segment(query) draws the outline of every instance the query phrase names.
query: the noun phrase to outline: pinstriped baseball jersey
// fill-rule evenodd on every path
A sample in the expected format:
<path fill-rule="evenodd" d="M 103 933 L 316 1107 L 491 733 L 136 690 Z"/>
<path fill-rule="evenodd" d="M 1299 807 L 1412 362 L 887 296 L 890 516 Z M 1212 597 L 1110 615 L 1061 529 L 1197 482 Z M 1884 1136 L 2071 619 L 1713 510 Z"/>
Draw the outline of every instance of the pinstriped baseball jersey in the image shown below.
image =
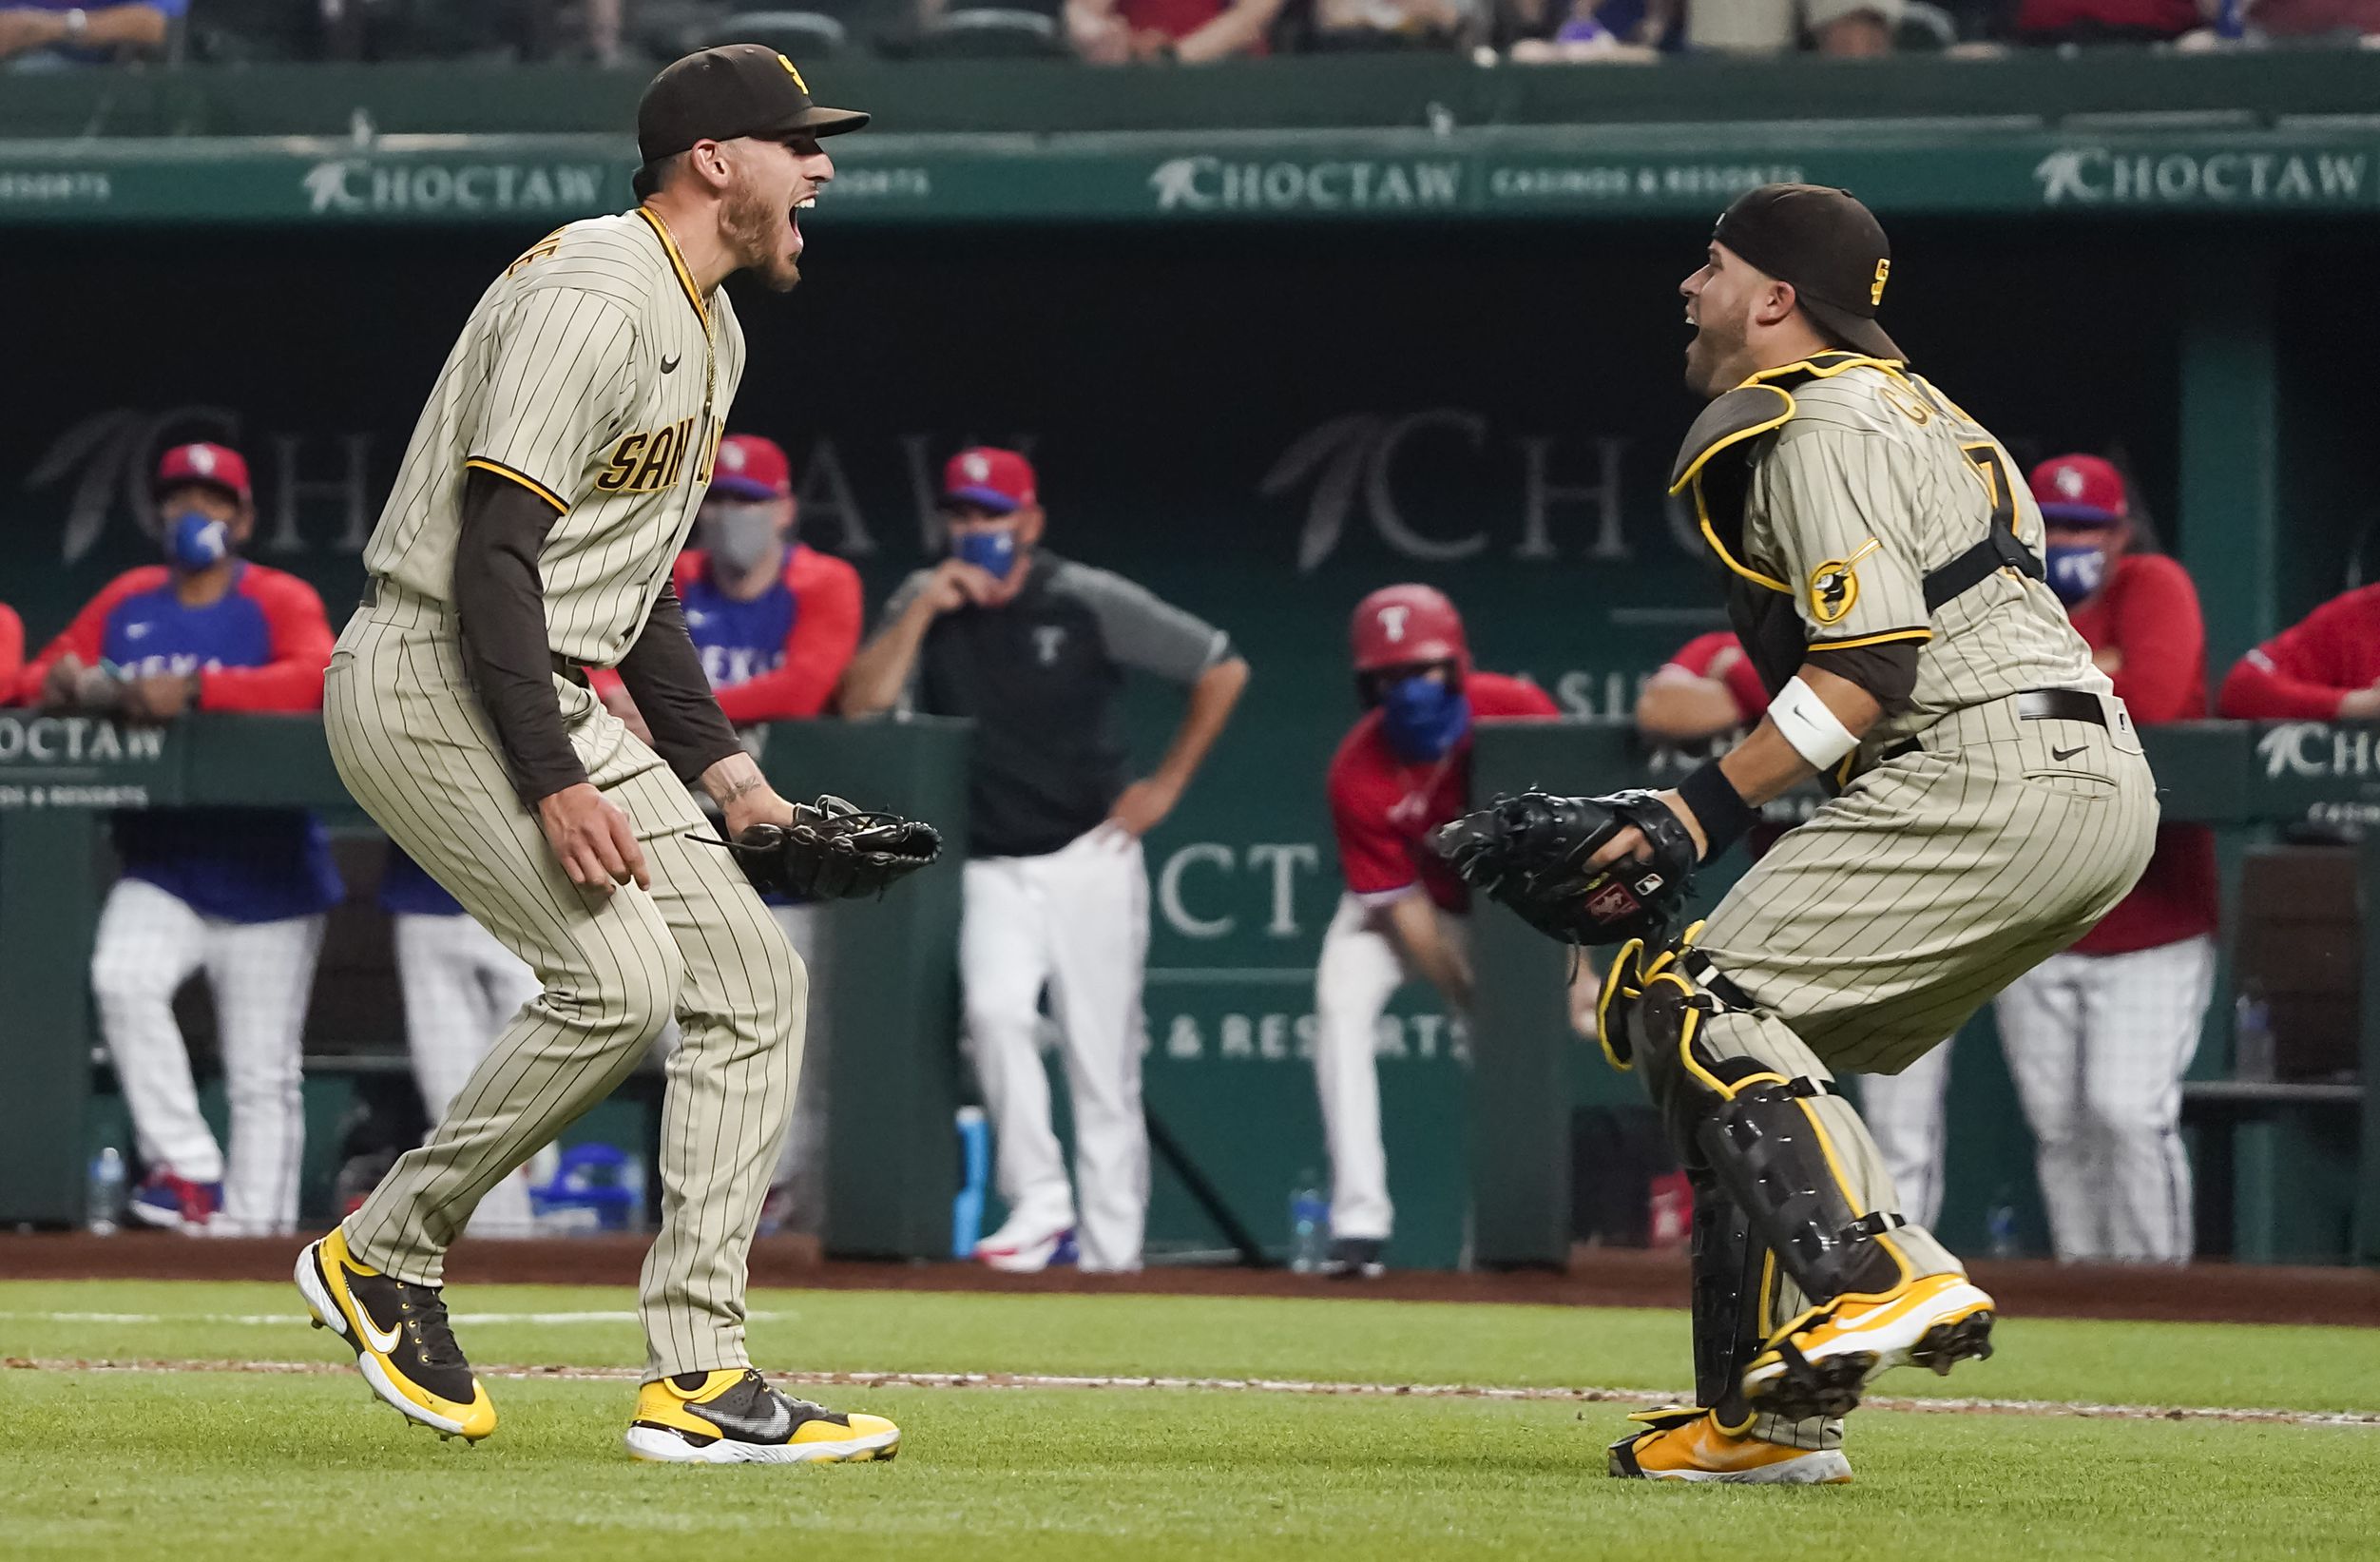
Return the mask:
<path fill-rule="evenodd" d="M 466 470 L 479 468 L 528 488 L 559 512 L 539 558 L 550 649 L 585 665 L 614 665 L 634 643 L 684 540 L 708 482 L 710 464 L 745 361 L 744 339 L 723 289 L 701 298 L 663 222 L 643 208 L 566 225 L 523 254 L 484 293 L 447 360 L 410 442 L 393 492 L 363 555 L 366 568 L 437 604 L 451 605 Z"/>
<path fill-rule="evenodd" d="M 1792 595 L 1812 651 L 1902 640 L 1920 643 L 1916 685 L 1908 707 L 1886 716 L 1868 736 L 1876 747 L 1923 730 L 1952 711 L 2040 686 L 2111 691 L 2050 588 L 2006 569 L 1929 611 L 1924 579 L 1985 539 L 1996 513 L 2037 554 L 2044 542 L 2042 517 L 2012 459 L 1992 436 L 1924 378 L 1869 358 L 1793 385 L 1793 416 L 1754 450 L 1739 558 L 1730 565 L 1761 588 Z"/>

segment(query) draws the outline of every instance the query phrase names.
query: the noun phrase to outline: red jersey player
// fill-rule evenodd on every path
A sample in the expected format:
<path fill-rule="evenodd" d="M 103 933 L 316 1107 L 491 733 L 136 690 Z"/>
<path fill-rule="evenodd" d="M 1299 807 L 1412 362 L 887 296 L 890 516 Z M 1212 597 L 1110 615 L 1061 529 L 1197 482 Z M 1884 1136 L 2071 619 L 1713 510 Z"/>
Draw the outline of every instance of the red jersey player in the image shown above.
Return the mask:
<path fill-rule="evenodd" d="M 1505 717 L 1550 718 L 1559 714 L 1552 699 L 1531 683 L 1472 669 L 1462 621 L 1450 601 L 1430 587 L 1408 584 L 1384 588 L 1358 604 L 1351 628 L 1357 690 L 1367 709 L 1339 745 L 1328 772 L 1327 789 L 1346 890 L 1323 941 L 1316 976 L 1315 1067 L 1333 1170 L 1333 1272 L 1376 1277 L 1392 1221 L 1380 1124 L 1374 1053 L 1376 1024 L 1396 989 L 1415 974 L 1430 979 L 1458 1015 L 1468 1008 L 1470 980 L 1464 937 L 1465 889 L 1422 844 L 1429 831 L 1469 809 L 1471 730 L 1476 720 Z"/>
<path fill-rule="evenodd" d="M 2322 605 L 2304 620 L 2253 649 L 2234 666 L 2220 689 L 2220 714 L 2228 718 L 2350 721 L 2380 719 L 2380 584 L 2349 591 Z"/>

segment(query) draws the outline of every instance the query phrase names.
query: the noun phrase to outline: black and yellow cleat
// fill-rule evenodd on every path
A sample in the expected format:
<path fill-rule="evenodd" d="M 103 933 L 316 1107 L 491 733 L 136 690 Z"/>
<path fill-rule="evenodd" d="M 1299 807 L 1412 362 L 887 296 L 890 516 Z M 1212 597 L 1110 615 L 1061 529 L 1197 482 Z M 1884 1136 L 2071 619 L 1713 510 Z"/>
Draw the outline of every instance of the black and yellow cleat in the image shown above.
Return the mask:
<path fill-rule="evenodd" d="M 675 1463 L 805 1463 L 890 1461 L 898 1455 L 901 1435 L 894 1423 L 876 1416 L 836 1413 L 776 1391 L 752 1368 L 681 1374 L 643 1385 L 625 1444 L 630 1455 L 641 1460 Z"/>
<path fill-rule="evenodd" d="M 1741 1379 L 1742 1394 L 1754 1408 L 1791 1419 L 1849 1414 L 1875 1376 L 1899 1365 L 1914 1363 L 1945 1376 L 1960 1360 L 1990 1357 L 1993 1300 L 1959 1272 L 1921 1277 L 1881 1296 L 1843 1297 L 1783 1326 L 1746 1368 Z"/>
<path fill-rule="evenodd" d="M 1675 1406 L 1630 1416 L 1646 1428 L 1618 1439 L 1609 1449 L 1609 1472 L 1614 1477 L 1723 1484 L 1844 1484 L 1852 1478 L 1848 1461 L 1839 1449 L 1808 1450 L 1719 1432 L 1711 1412 L 1696 1407 Z"/>
<path fill-rule="evenodd" d="M 294 1276 L 317 1326 L 332 1329 L 355 1350 L 358 1369 L 375 1395 L 413 1422 L 474 1442 L 489 1435 L 497 1425 L 494 1408 L 453 1339 L 439 1288 L 397 1281 L 357 1261 L 349 1251 L 342 1229 L 336 1229 L 302 1251 Z"/>

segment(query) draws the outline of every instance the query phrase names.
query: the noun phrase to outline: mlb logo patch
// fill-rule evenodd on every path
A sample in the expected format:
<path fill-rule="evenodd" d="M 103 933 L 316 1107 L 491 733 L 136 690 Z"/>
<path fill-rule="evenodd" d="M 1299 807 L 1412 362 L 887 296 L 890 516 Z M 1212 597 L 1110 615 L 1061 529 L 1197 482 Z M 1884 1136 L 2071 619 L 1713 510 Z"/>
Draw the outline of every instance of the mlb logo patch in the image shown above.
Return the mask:
<path fill-rule="evenodd" d="M 1628 885 L 1614 880 L 1591 894 L 1584 902 L 1587 914 L 1598 922 L 1607 923 L 1632 916 L 1641 909 L 1641 902 Z"/>

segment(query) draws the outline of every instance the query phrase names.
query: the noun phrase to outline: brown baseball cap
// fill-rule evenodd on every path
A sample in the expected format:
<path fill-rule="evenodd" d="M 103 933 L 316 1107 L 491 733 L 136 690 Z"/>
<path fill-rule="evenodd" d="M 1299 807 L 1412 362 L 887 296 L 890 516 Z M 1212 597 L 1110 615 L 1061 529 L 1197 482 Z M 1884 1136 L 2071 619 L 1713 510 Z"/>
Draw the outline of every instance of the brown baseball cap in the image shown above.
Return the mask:
<path fill-rule="evenodd" d="M 683 152 L 700 141 L 754 137 L 781 140 L 803 134 L 822 137 L 858 130 L 870 122 L 867 113 L 815 105 L 801 73 L 790 59 L 766 46 L 749 43 L 721 46 L 690 54 L 662 68 L 646 89 L 638 107 L 637 129 L 640 156 L 646 164 Z"/>
<path fill-rule="evenodd" d="M 1847 190 L 1803 183 L 1768 183 L 1741 194 L 1719 217 L 1713 239 L 1769 276 L 1793 285 L 1802 310 L 1849 347 L 1875 357 L 1906 361 L 1907 356 L 1875 321 L 1891 268 L 1891 246 L 1874 215 Z"/>

